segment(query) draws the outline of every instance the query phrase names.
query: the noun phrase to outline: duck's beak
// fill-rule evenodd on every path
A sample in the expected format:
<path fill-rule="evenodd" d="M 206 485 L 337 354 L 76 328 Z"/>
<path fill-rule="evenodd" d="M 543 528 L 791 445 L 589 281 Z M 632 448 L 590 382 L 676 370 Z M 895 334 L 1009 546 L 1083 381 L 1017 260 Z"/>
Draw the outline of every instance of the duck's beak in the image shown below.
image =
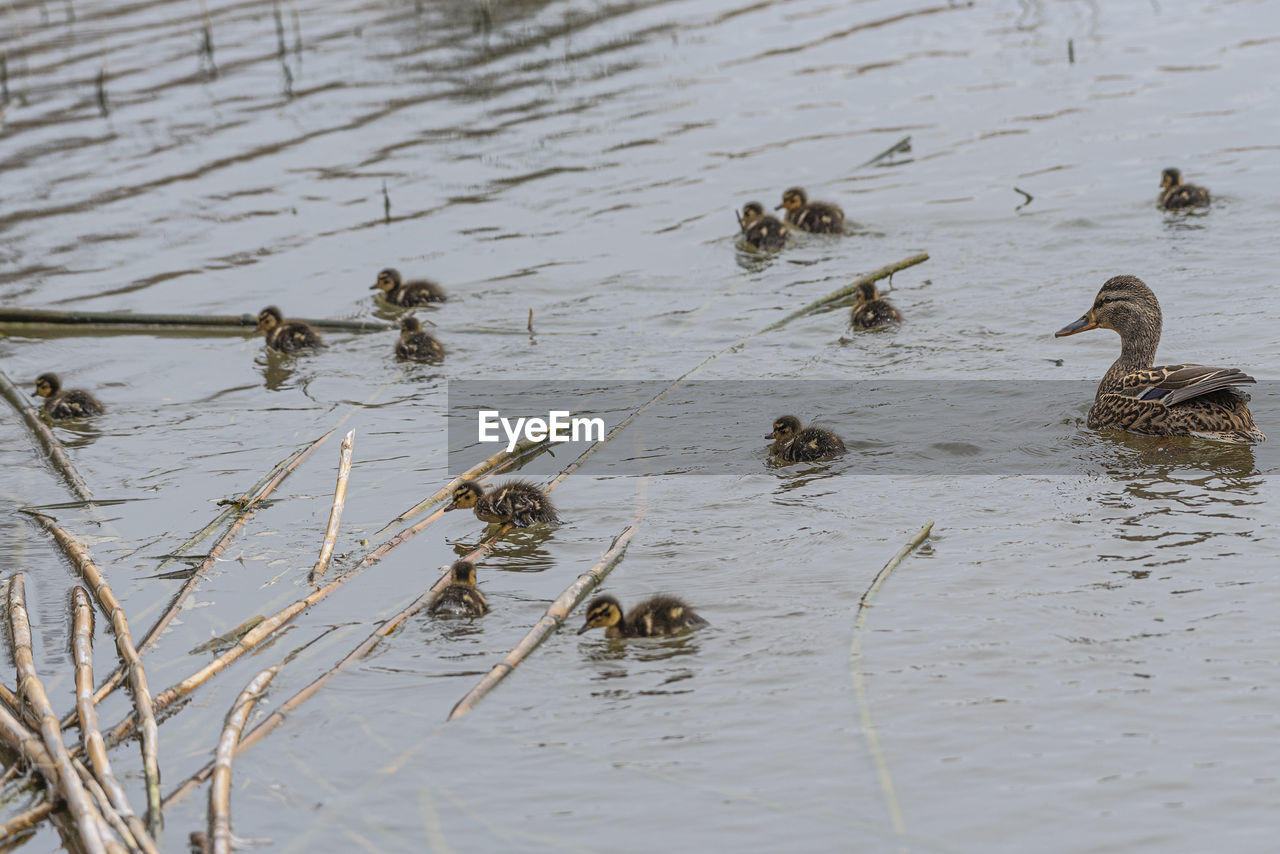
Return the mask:
<path fill-rule="evenodd" d="M 593 627 L 589 624 L 591 623 L 586 623 L 577 631 L 576 635 L 582 635 Z"/>
<path fill-rule="evenodd" d="M 785 207 L 785 203 L 781 203 L 775 207 L 774 210 L 780 210 L 784 208 Z"/>
<path fill-rule="evenodd" d="M 777 438 L 776 435 L 776 431 L 768 434 L 766 434 L 764 438 L 768 439 L 772 439 Z"/>
<path fill-rule="evenodd" d="M 368 289 L 372 290 L 378 290 L 379 288 L 379 284 L 376 283 Z"/>
<path fill-rule="evenodd" d="M 456 503 L 451 503 L 444 508 L 443 512 L 449 512 L 458 509 Z"/>
<path fill-rule="evenodd" d="M 1063 337 L 1075 334 L 1080 332 L 1098 328 L 1098 324 L 1093 316 L 1093 312 L 1090 311 L 1076 321 L 1062 328 L 1055 333 L 1055 337 Z"/>

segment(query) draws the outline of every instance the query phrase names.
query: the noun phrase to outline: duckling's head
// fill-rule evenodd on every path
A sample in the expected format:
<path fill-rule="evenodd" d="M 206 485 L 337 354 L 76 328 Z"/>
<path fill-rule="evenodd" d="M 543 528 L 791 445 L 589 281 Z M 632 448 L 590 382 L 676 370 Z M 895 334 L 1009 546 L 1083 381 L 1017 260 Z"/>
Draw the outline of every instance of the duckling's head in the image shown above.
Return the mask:
<path fill-rule="evenodd" d="M 808 200 L 805 190 L 799 187 L 793 187 L 784 192 L 782 199 L 782 203 L 774 209 L 785 209 L 788 211 L 796 210 L 802 208 L 807 204 Z"/>
<path fill-rule="evenodd" d="M 273 306 L 269 306 L 261 311 L 258 315 L 257 331 L 268 332 L 283 323 L 283 316 L 279 308 Z"/>
<path fill-rule="evenodd" d="M 1091 308 L 1077 321 L 1057 331 L 1054 337 L 1062 337 L 1097 328 L 1115 329 L 1123 337 L 1145 330 L 1158 338 L 1162 322 L 1161 312 L 1155 295 L 1147 285 L 1135 276 L 1124 275 L 1111 278 L 1100 289 Z"/>
<path fill-rule="evenodd" d="M 604 595 L 594 598 L 587 606 L 585 623 L 576 633 L 580 635 L 594 628 L 605 628 L 617 625 L 623 620 L 623 613 L 621 605 L 613 596 Z"/>
<path fill-rule="evenodd" d="M 856 292 L 857 296 L 857 303 L 859 305 L 871 302 L 879 298 L 878 290 L 874 282 L 864 282 L 859 285 Z"/>
<path fill-rule="evenodd" d="M 422 330 L 421 322 L 415 317 L 407 316 L 401 320 L 402 337 L 417 333 Z"/>
<path fill-rule="evenodd" d="M 1182 185 L 1182 177 L 1179 169 L 1175 168 L 1167 168 L 1163 170 L 1161 184 L 1161 190 L 1166 191 L 1171 188 Z"/>
<path fill-rule="evenodd" d="M 765 208 L 760 202 L 750 202 L 743 207 L 740 219 L 742 226 L 744 230 L 765 216 Z"/>
<path fill-rule="evenodd" d="M 475 507 L 484 494 L 484 487 L 474 481 L 464 481 L 453 490 L 450 504 L 444 508 L 444 513 L 457 509 L 467 509 Z"/>
<path fill-rule="evenodd" d="M 476 580 L 476 571 L 474 563 L 464 560 L 459 560 L 454 563 L 451 568 L 452 579 L 453 583 L 468 586 L 475 586 Z"/>
<path fill-rule="evenodd" d="M 59 377 L 53 373 L 44 373 L 37 378 L 35 384 L 35 395 L 43 398 L 47 398 L 57 393 L 61 387 L 61 382 Z"/>
<path fill-rule="evenodd" d="M 773 423 L 771 433 L 766 435 L 767 439 L 785 440 L 790 438 L 800 431 L 802 425 L 800 420 L 794 416 L 788 415 L 777 418 Z"/>
<path fill-rule="evenodd" d="M 401 285 L 401 274 L 395 268 L 386 268 L 379 272 L 375 284 L 370 289 L 388 292 Z"/>

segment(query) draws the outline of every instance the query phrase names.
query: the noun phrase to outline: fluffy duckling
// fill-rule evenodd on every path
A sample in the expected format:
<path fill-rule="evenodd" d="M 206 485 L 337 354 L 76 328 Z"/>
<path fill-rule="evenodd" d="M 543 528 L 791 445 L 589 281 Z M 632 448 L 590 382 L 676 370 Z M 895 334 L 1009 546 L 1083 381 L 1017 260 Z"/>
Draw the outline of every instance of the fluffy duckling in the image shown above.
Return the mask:
<path fill-rule="evenodd" d="M 1168 168 L 1162 171 L 1161 192 L 1159 199 L 1160 208 L 1171 210 L 1197 206 L 1206 206 L 1210 204 L 1209 191 L 1202 187 L 1183 183 L 1181 172 L 1176 168 Z"/>
<path fill-rule="evenodd" d="M 286 322 L 279 308 L 270 306 L 261 311 L 258 316 L 257 330 L 265 333 L 267 347 L 285 353 L 292 353 L 303 349 L 323 347 L 323 342 L 318 332 L 307 323 L 299 321 Z"/>
<path fill-rule="evenodd" d="M 902 317 L 899 311 L 885 299 L 881 298 L 874 282 L 865 282 L 858 286 L 856 301 L 851 311 L 851 325 L 857 329 L 869 329 L 893 323 L 901 322 Z"/>
<path fill-rule="evenodd" d="M 418 361 L 434 361 L 444 357 L 444 348 L 438 340 L 422 329 L 420 321 L 414 317 L 404 317 L 401 322 L 401 336 L 395 347 L 397 358 Z"/>
<path fill-rule="evenodd" d="M 774 209 L 786 209 L 786 222 L 808 232 L 840 234 L 844 232 L 845 216 L 840 207 L 835 204 L 817 201 L 809 202 L 805 189 L 794 187 L 783 193 L 782 203 Z"/>
<path fill-rule="evenodd" d="M 1115 428 L 1139 434 L 1162 436 L 1188 436 L 1240 444 L 1264 441 L 1266 436 L 1256 425 L 1248 405 L 1249 396 L 1235 386 L 1256 381 L 1238 369 L 1189 364 L 1153 366 L 1162 330 L 1162 313 L 1153 291 L 1139 279 L 1128 275 L 1113 277 L 1104 283 L 1090 309 L 1080 319 L 1055 332 L 1058 338 L 1097 328 L 1114 329 L 1120 336 L 1123 350 L 1099 384 L 1086 424 L 1092 429 Z"/>
<path fill-rule="evenodd" d="M 773 431 L 764 438 L 774 439 L 770 452 L 783 461 L 792 462 L 807 462 L 833 458 L 843 455 L 846 449 L 841 437 L 827 430 L 815 427 L 803 428 L 800 420 L 794 416 L 781 416 L 772 423 Z"/>
<path fill-rule="evenodd" d="M 696 613 L 682 600 L 673 596 L 659 595 L 644 601 L 634 607 L 629 614 L 624 615 L 620 602 L 612 596 L 604 595 L 593 599 L 587 607 L 585 624 L 578 631 L 579 636 L 593 628 L 604 627 L 606 639 L 668 636 L 709 625 L 707 621 Z"/>
<path fill-rule="evenodd" d="M 475 514 L 480 520 L 490 523 L 509 523 L 518 528 L 526 528 L 535 523 L 558 524 L 560 520 L 554 506 L 541 489 L 527 482 L 518 480 L 508 482 L 487 493 L 482 485 L 474 481 L 465 481 L 453 490 L 451 501 L 444 511 L 473 508 Z"/>
<path fill-rule="evenodd" d="M 474 564 L 470 561 L 460 560 L 451 565 L 451 582 L 429 609 L 429 613 L 434 616 L 457 617 L 478 617 L 487 614 L 490 610 L 485 596 L 476 586 L 476 572 Z"/>
<path fill-rule="evenodd" d="M 787 230 L 785 225 L 774 217 L 766 213 L 764 206 L 758 202 L 750 202 L 744 206 L 739 221 L 744 240 L 753 247 L 768 250 L 782 249 L 787 239 Z"/>
<path fill-rule="evenodd" d="M 62 390 L 60 377 L 53 373 L 46 373 L 37 377 L 35 385 L 35 395 L 44 398 L 43 409 L 51 419 L 73 419 L 101 415 L 104 411 L 103 405 L 89 392 L 78 389 Z"/>
<path fill-rule="evenodd" d="M 427 280 L 421 280 L 404 283 L 398 270 L 390 267 L 379 272 L 375 284 L 369 289 L 382 291 L 385 299 L 390 303 L 400 306 L 414 306 L 446 301 L 446 294 L 437 283 Z"/>

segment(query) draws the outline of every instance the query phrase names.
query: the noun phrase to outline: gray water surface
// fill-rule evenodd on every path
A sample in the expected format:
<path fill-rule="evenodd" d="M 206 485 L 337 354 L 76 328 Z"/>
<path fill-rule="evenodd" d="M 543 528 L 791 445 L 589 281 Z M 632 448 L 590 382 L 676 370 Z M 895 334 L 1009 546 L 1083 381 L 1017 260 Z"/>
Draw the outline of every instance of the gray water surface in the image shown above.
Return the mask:
<path fill-rule="evenodd" d="M 1035 431 L 991 404 L 989 417 L 934 455 L 1005 446 L 1056 464 L 957 476 L 892 469 L 893 426 L 855 433 L 856 400 L 786 400 L 787 409 L 842 431 L 855 452 L 837 465 L 770 467 L 755 410 L 740 418 L 755 469 L 694 477 L 700 447 L 722 450 L 735 425 L 674 417 L 645 434 L 646 476 L 587 463 L 554 493 L 566 525 L 509 536 L 478 570 L 494 612 L 473 624 L 414 618 L 235 763 L 235 832 L 275 852 L 701 851 L 1274 851 L 1280 734 L 1276 697 L 1277 481 L 1265 454 L 1086 431 L 1089 390 L 1120 349 L 1109 331 L 1055 340 L 1111 274 L 1139 274 L 1163 301 L 1163 360 L 1239 366 L 1267 385 L 1280 361 L 1274 250 L 1280 207 L 1280 2 L 905 2 L 810 0 L 282 2 L 280 39 L 271 4 L 58 0 L 14 0 L 0 11 L 9 93 L 0 124 L 0 301 L 9 306 L 242 314 L 273 303 L 298 316 L 397 318 L 367 290 L 382 266 L 441 281 L 451 301 L 425 310 L 449 352 L 442 366 L 395 364 L 392 334 L 328 334 L 328 350 L 291 360 L 264 355 L 261 339 L 190 335 L 70 335 L 9 328 L 0 333 L 0 367 L 26 390 L 44 369 L 99 394 L 109 411 L 89 428 L 57 428 L 105 508 L 53 511 L 89 542 L 140 634 L 182 582 L 154 577 L 159 560 L 295 448 L 343 422 L 358 434 L 335 571 L 365 552 L 360 542 L 447 480 L 453 451 L 479 461 L 494 448 L 451 449 L 446 414 L 450 380 L 672 381 L 712 354 L 867 271 L 923 249 L 932 259 L 894 276 L 892 297 L 907 319 L 897 331 L 852 334 L 845 309 L 813 313 L 710 363 L 698 380 L 920 381 L 934 399 L 1004 381 L 1044 398 Z M 208 761 L 226 710 L 252 675 L 292 653 L 256 718 L 298 690 L 434 581 L 436 569 L 483 536 L 475 517 L 454 512 L 304 615 L 274 643 L 218 676 L 160 729 L 166 791 Z M 336 436 L 295 473 L 235 541 L 147 662 L 153 690 L 178 682 L 211 657 L 189 649 L 303 596 L 328 514 L 337 456 Z M 658 591 L 685 596 L 713 625 L 687 638 L 616 643 L 560 631 L 467 718 L 445 725 L 448 710 L 639 513 L 638 534 L 605 588 L 629 604 Z M 70 495 L 7 407 L 0 426 L 0 571 L 25 570 L 40 670 L 60 711 L 72 708 L 65 560 L 16 508 L 66 502 Z M 845 238 L 808 237 L 774 258 L 738 251 L 732 210 L 796 184 L 842 205 L 855 226 Z M 857 603 L 884 562 L 930 518 L 935 533 L 880 589 L 862 635 L 863 718 L 850 657 Z M 1164 166 L 1212 189 L 1211 210 L 1173 216 L 1153 206 Z M 163 851 L 181 851 L 205 819 L 204 789 L 167 811 Z M 112 753 L 137 805 L 143 804 L 140 760 L 133 744 Z M 63 843 L 47 824 L 21 847 L 56 852 Z M 97 670 L 113 666 L 110 638 L 99 619 Z M 104 724 L 130 709 L 123 691 L 102 705 Z M 907 135 L 912 152 L 862 166 Z M 32 797 L 10 786 L 6 818 Z M 105 68 L 107 116 L 94 91 Z M 213 60 L 199 49 L 207 19 Z M 625 460 L 626 432 L 608 447 Z"/>

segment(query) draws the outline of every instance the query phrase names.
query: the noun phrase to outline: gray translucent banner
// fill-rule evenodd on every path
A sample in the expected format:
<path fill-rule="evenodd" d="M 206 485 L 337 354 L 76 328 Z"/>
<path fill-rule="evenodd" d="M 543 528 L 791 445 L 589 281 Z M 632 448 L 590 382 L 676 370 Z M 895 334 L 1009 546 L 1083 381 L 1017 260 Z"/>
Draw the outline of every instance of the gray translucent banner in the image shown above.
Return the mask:
<path fill-rule="evenodd" d="M 1123 473 L 1141 465 L 1197 468 L 1236 474 L 1265 474 L 1280 471 L 1280 386 L 1267 382 L 1248 387 L 1255 420 L 1274 440 L 1251 447 L 1181 438 L 1163 439 L 1087 429 L 1084 422 L 1096 389 L 1095 382 L 1069 381 L 882 380 L 804 381 L 784 380 L 706 381 L 684 383 L 655 400 L 670 383 L 597 380 L 525 381 L 450 381 L 448 388 L 449 472 L 456 475 L 508 445 L 512 431 L 523 439 L 532 418 L 557 426 L 563 439 L 523 466 L 520 473 L 534 478 L 555 473 L 643 406 L 644 410 L 590 457 L 589 470 L 593 475 L 681 474 L 738 475 L 762 472 L 778 465 L 769 459 L 767 435 L 775 418 L 789 414 L 842 436 L 849 453 L 835 462 L 791 464 L 797 470 L 822 465 L 848 474 L 949 476 L 966 475 Z M 481 442 L 482 427 L 492 440 Z"/>

